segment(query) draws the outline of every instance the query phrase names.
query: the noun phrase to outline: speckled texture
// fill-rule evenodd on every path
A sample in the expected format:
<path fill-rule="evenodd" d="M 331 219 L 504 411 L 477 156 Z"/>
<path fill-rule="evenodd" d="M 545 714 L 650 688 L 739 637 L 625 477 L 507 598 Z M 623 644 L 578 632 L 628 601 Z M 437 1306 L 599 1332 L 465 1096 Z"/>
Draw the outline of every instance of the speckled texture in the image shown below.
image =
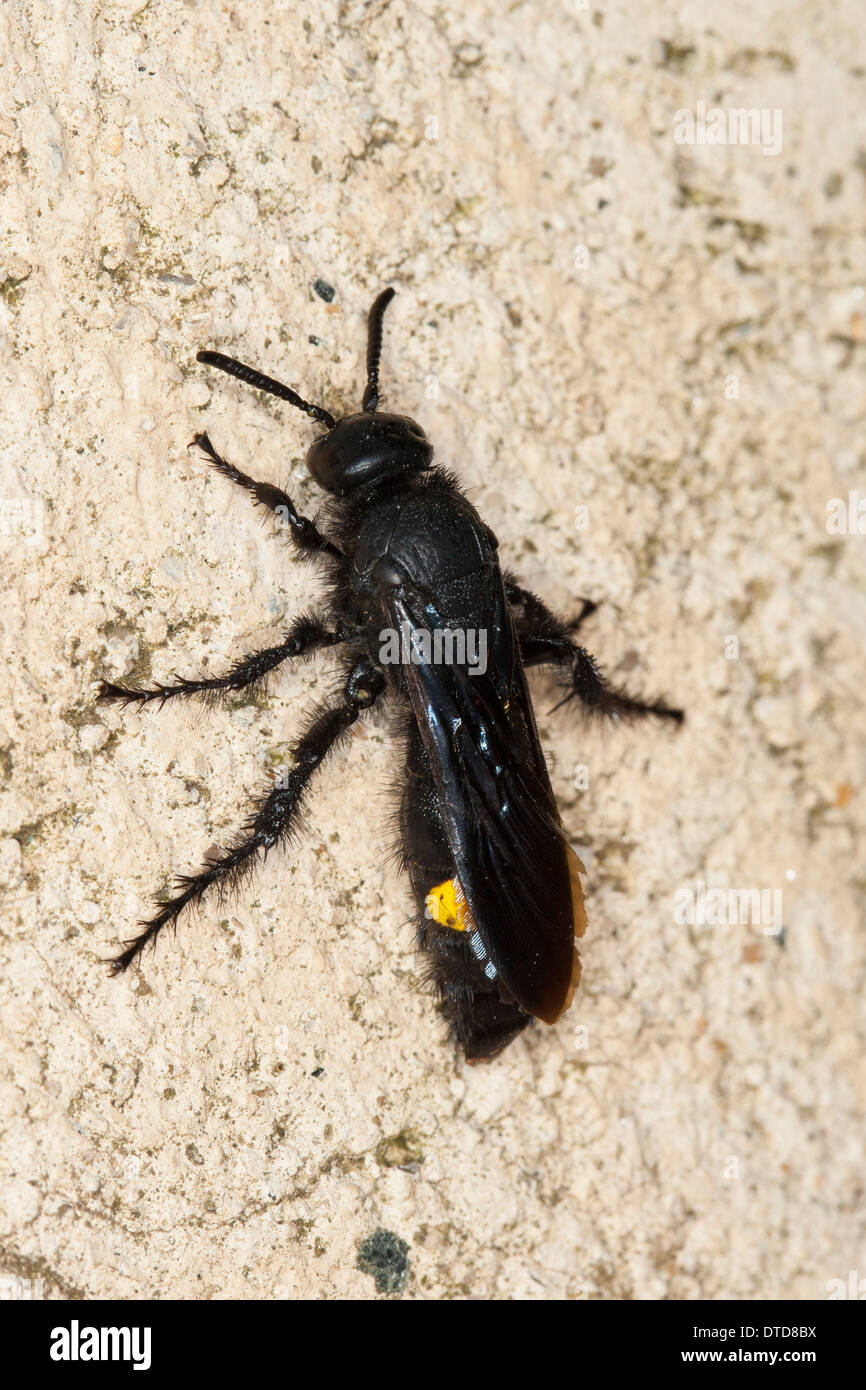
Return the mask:
<path fill-rule="evenodd" d="M 828 1280 L 866 1269 L 862 1223 L 865 536 L 827 533 L 826 502 L 866 485 L 864 470 L 864 47 L 860 4 L 757 6 L 658 5 L 335 4 L 13 3 L 1 7 L 0 460 L 4 506 L 42 503 L 42 538 L 3 534 L 0 979 L 0 1274 L 40 1278 L 51 1297 L 379 1297 L 358 1248 L 380 1229 L 409 1244 L 405 1298 L 823 1298 Z M 241 901 L 209 905 L 130 977 L 110 982 L 101 963 L 145 911 L 150 895 L 238 826 L 248 798 L 284 758 L 306 704 L 334 681 L 333 655 L 283 676 L 266 699 L 211 713 L 190 705 L 137 715 L 93 707 L 97 679 L 190 673 L 266 642 L 316 593 L 314 573 L 293 563 L 241 495 L 185 449 L 203 426 L 226 455 L 316 507 L 301 461 L 312 430 L 302 416 L 195 366 L 200 345 L 235 351 L 338 411 L 358 400 L 366 306 L 385 283 L 396 285 L 382 367 L 386 405 L 416 415 L 469 487 L 521 578 L 565 609 L 584 593 L 603 602 L 585 638 L 614 676 L 687 707 L 685 731 L 589 729 L 552 705 L 545 677 L 533 681 L 564 819 L 589 868 L 583 985 L 573 1010 L 554 1030 L 535 1029 L 489 1067 L 464 1068 L 444 1044 L 413 953 L 408 890 L 392 868 L 386 795 L 394 752 L 378 714 L 321 774 L 300 847 L 274 856 Z M 676 145 L 674 113 L 699 101 L 782 109 L 783 150 Z M 688 928 L 675 921 L 675 893 L 697 883 L 783 890 L 784 940 L 747 925 Z"/>

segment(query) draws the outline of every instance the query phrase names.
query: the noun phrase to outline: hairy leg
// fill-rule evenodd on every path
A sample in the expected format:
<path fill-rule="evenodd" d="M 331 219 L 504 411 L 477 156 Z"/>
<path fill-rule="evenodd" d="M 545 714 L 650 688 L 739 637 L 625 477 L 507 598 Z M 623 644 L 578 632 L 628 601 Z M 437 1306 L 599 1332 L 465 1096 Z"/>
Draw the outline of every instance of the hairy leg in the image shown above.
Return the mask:
<path fill-rule="evenodd" d="M 215 470 L 252 494 L 256 503 L 265 507 L 274 514 L 279 524 L 290 529 L 291 536 L 298 550 L 310 555 L 323 554 L 338 557 L 342 554 L 337 547 L 320 532 L 312 520 L 298 513 L 289 495 L 281 489 L 269 484 L 258 482 L 228 462 L 218 454 L 206 433 L 196 434 L 192 442 L 200 447 Z"/>
<path fill-rule="evenodd" d="M 134 703 L 141 705 L 157 699 L 161 705 L 171 697 L 201 695 L 208 701 L 217 701 L 233 692 L 263 685 L 269 673 L 287 659 L 340 643 L 347 635 L 340 630 L 330 631 L 321 617 L 311 614 L 297 618 L 289 629 L 283 642 L 240 659 L 224 675 L 197 679 L 177 678 L 177 684 L 138 689 L 106 682 L 101 683 L 98 701 L 116 701 L 126 705 Z"/>
<path fill-rule="evenodd" d="M 176 924 L 184 909 L 199 902 L 208 889 L 215 885 L 224 894 L 230 892 L 256 865 L 261 850 L 264 857 L 274 845 L 290 836 L 296 825 L 299 809 L 310 779 L 325 757 L 343 738 L 362 711 L 372 706 L 384 688 L 384 675 L 370 661 L 364 660 L 355 665 L 348 676 L 342 702 L 315 712 L 306 731 L 293 750 L 291 768 L 259 801 L 254 812 L 229 846 L 207 859 L 199 873 L 177 877 L 174 895 L 148 920 L 140 924 L 144 929 L 111 963 L 112 974 L 119 974 L 127 969 L 149 943 L 154 943 L 163 926 Z"/>
<path fill-rule="evenodd" d="M 540 597 L 517 583 L 510 575 L 506 575 L 506 592 L 509 603 L 519 610 L 518 624 L 539 636 L 547 635 L 553 637 L 575 633 L 589 616 L 596 611 L 598 606 L 593 600 L 581 599 L 581 609 L 576 618 L 564 621 L 552 612 Z"/>
<path fill-rule="evenodd" d="M 607 716 L 626 719 L 652 715 L 681 725 L 685 717 L 682 710 L 669 706 L 662 700 L 645 701 L 632 696 L 624 690 L 608 684 L 590 653 L 576 644 L 570 642 L 570 650 L 565 657 L 558 647 L 553 662 L 560 666 L 572 663 L 563 697 L 553 709 L 557 709 L 576 699 L 591 711 Z M 534 665 L 545 659 L 537 653 Z"/>
<path fill-rule="evenodd" d="M 598 605 L 584 599 L 581 613 L 570 623 L 563 622 L 533 593 L 520 587 L 509 578 L 507 584 L 508 601 L 520 610 L 516 625 L 522 658 L 526 666 L 551 665 L 560 669 L 570 668 L 565 693 L 554 709 L 575 700 L 604 716 L 634 718 L 648 715 L 683 723 L 684 713 L 660 700 L 643 701 L 607 683 L 593 657 L 573 640 L 573 633 Z"/>

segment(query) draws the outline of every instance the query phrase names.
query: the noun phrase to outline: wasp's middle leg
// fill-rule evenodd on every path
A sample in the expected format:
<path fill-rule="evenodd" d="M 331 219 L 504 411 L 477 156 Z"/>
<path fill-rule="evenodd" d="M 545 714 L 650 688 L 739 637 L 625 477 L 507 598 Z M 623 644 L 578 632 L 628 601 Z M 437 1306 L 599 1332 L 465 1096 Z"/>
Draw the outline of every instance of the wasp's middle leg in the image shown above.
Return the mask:
<path fill-rule="evenodd" d="M 526 666 L 550 665 L 561 669 L 570 668 L 565 694 L 554 709 L 575 699 L 592 711 L 612 717 L 633 718 L 650 715 L 682 724 L 684 713 L 660 700 L 645 701 L 634 697 L 625 691 L 607 683 L 591 654 L 573 640 L 573 633 L 598 605 L 584 599 L 582 611 L 573 622 L 567 623 L 558 617 L 534 594 L 509 581 L 507 587 L 509 601 L 521 610 L 516 625 L 522 658 Z"/>
<path fill-rule="evenodd" d="M 115 701 L 125 705 L 136 703 L 140 706 L 155 700 L 162 706 L 169 698 L 200 695 L 207 701 L 216 702 L 239 691 L 262 688 L 271 672 L 288 659 L 300 657 L 321 649 L 341 643 L 348 635 L 339 626 L 332 630 L 323 617 L 309 613 L 295 620 L 282 642 L 272 647 L 262 649 L 238 660 L 225 675 L 196 678 L 177 677 L 174 684 L 140 688 L 129 687 L 109 682 L 101 682 L 98 698 L 101 702 Z"/>

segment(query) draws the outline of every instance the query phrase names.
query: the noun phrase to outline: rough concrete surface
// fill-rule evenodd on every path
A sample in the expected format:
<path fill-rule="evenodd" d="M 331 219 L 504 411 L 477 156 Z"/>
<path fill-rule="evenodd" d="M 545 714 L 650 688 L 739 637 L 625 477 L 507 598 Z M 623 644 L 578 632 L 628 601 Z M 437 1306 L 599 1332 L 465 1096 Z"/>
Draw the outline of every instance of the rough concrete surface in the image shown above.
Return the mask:
<path fill-rule="evenodd" d="M 2 609 L 0 1274 L 42 1280 L 45 1296 L 230 1298 L 825 1298 L 827 1281 L 866 1271 L 863 1224 L 864 534 L 828 530 L 828 502 L 866 496 L 864 465 L 864 46 L 861 5 L 645 4 L 342 3 L 270 5 L 14 0 L 0 9 Z M 300 845 L 272 855 L 253 885 L 232 903 L 208 902 L 130 976 L 110 981 L 102 963 L 146 912 L 152 894 L 230 835 L 287 751 L 307 704 L 334 684 L 333 654 L 281 675 L 262 700 L 125 712 L 93 703 L 100 677 L 147 681 L 212 669 L 272 640 L 318 585 L 240 493 L 186 448 L 203 427 L 228 457 L 317 507 L 302 461 L 315 427 L 300 414 L 195 364 L 196 348 L 216 345 L 268 370 L 339 413 L 358 401 L 367 305 L 393 282 L 383 364 L 384 405 L 417 416 L 497 532 L 505 561 L 560 609 L 599 599 L 584 638 L 613 678 L 676 699 L 689 713 L 684 731 L 594 726 L 555 703 L 543 672 L 532 681 L 563 820 L 586 859 L 590 924 L 577 1003 L 555 1028 L 535 1027 L 490 1066 L 466 1068 L 446 1045 L 413 948 L 408 887 L 392 867 L 387 786 L 396 769 L 386 718 L 374 713 L 320 775 Z M 675 113 L 698 103 L 782 111 L 782 147 L 677 143 Z M 683 922 L 678 905 L 698 885 L 782 893 L 782 921 Z M 375 1249 L 398 1261 L 409 1263 L 376 1293 Z"/>

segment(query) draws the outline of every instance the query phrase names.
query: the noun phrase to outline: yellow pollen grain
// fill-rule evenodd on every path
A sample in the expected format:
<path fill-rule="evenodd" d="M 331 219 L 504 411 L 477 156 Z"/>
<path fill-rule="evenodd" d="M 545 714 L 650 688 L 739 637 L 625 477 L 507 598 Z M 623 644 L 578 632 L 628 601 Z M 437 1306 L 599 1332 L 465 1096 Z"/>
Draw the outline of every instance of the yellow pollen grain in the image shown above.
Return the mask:
<path fill-rule="evenodd" d="M 457 880 L 448 880 L 432 888 L 425 898 L 425 905 L 431 919 L 440 925 L 464 932 L 469 924 L 468 907 Z"/>

